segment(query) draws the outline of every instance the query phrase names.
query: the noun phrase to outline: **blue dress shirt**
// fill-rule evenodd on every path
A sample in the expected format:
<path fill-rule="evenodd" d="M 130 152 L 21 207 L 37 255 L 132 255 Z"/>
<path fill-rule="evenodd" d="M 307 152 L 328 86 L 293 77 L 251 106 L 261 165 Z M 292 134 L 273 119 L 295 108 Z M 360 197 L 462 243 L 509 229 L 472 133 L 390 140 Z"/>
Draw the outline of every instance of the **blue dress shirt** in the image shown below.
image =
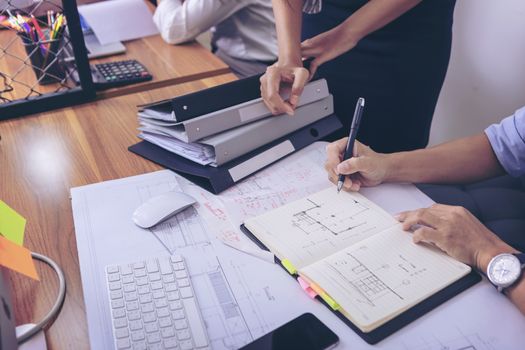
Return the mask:
<path fill-rule="evenodd" d="M 514 177 L 525 176 L 525 107 L 516 111 L 515 114 L 504 119 L 498 124 L 494 124 L 488 127 L 485 132 L 495 153 L 497 158 L 502 166 L 508 174 Z"/>

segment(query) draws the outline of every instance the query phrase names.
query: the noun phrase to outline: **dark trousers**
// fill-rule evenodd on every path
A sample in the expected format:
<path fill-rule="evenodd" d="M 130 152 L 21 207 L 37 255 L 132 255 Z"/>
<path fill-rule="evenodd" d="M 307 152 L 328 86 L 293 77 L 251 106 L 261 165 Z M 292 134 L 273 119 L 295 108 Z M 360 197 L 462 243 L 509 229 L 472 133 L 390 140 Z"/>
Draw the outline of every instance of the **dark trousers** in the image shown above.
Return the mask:
<path fill-rule="evenodd" d="M 436 202 L 442 204 L 463 206 L 479 219 L 483 224 L 507 243 L 520 251 L 525 252 L 525 180 L 508 176 L 502 176 L 468 185 L 436 185 L 422 184 L 416 186 Z"/>
<path fill-rule="evenodd" d="M 357 139 L 380 152 L 391 152 L 421 148 L 427 146 L 432 118 L 437 101 L 447 70 L 450 54 L 452 35 L 452 19 L 455 0 L 425 0 L 414 8 L 383 28 L 362 39 L 355 48 L 320 67 L 317 76 L 327 78 L 330 91 L 334 96 L 335 112 L 345 127 L 329 137 L 328 142 L 348 135 L 349 128 L 358 97 L 365 97 L 366 105 Z M 321 14 L 303 15 L 303 39 L 309 38 L 333 28 L 345 20 L 368 1 L 362 0 L 324 0 Z"/>

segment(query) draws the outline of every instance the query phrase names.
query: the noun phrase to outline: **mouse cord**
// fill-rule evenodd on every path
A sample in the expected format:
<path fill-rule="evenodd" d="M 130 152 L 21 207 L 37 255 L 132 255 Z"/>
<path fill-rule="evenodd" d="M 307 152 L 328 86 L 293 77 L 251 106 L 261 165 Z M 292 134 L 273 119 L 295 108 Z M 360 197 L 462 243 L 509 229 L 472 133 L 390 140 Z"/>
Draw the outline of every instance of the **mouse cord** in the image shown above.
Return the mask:
<path fill-rule="evenodd" d="M 54 270 L 58 277 L 59 283 L 59 292 L 56 300 L 50 311 L 35 325 L 16 338 L 19 345 L 30 339 L 39 332 L 44 330 L 52 325 L 59 313 L 64 303 L 66 292 L 66 285 L 64 273 L 60 267 L 53 260 L 46 256 L 33 252 L 31 254 L 33 259 L 39 260 L 47 264 Z"/>

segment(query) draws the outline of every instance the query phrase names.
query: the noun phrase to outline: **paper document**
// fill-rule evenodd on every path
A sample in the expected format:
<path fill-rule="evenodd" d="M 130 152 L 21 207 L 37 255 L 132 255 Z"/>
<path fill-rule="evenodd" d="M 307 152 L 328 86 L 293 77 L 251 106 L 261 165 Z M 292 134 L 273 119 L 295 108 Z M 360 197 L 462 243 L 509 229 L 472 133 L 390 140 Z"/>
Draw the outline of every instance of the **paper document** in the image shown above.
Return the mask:
<path fill-rule="evenodd" d="M 525 341 L 525 318 L 500 294 L 487 281 L 475 286 L 373 347 L 367 344 L 322 304 L 310 298 L 303 288 L 278 266 L 226 246 L 216 237 L 227 233 L 238 234 L 238 225 L 249 215 L 255 215 L 332 185 L 327 180 L 323 167 L 326 143 L 316 143 L 273 165 L 217 196 L 210 193 L 169 171 L 163 171 L 72 189 L 72 204 L 90 342 L 92 349 L 111 349 L 113 345 L 110 314 L 105 287 L 104 267 L 109 264 L 137 261 L 143 258 L 168 254 L 174 251 L 186 258 L 196 295 L 206 321 L 208 336 L 214 349 L 237 349 L 305 312 L 313 313 L 340 337 L 340 349 L 439 350 L 444 348 L 488 350 L 503 349 L 520 349 Z M 181 190 L 199 200 L 195 210 L 181 213 L 154 230 L 142 230 L 132 223 L 131 216 L 136 207 L 152 196 L 173 190 Z M 391 213 L 431 205 L 432 201 L 413 186 L 395 184 L 366 190 L 366 196 Z M 243 235 L 238 237 L 258 248 Z M 497 323 L 494 314 L 506 321 Z"/>
<path fill-rule="evenodd" d="M 79 6 L 78 11 L 84 18 L 95 34 L 100 44 L 104 45 L 112 43 L 140 38 L 158 34 L 158 30 L 155 25 L 152 18 L 152 14 L 144 0 L 108 0 Z"/>

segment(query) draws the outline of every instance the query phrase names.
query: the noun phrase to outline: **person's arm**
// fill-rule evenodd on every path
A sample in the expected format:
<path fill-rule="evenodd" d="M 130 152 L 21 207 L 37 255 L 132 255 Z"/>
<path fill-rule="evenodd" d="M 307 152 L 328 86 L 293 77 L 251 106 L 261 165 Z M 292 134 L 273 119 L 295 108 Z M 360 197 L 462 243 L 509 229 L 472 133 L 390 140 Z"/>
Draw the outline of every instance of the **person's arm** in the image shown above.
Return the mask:
<path fill-rule="evenodd" d="M 242 8 L 247 5 L 247 1 L 227 0 L 214 0 L 210 1 L 202 0 L 188 0 L 184 1 L 178 0 L 161 0 L 154 14 L 153 19 L 162 37 L 167 43 L 174 44 L 180 44 L 192 40 L 196 37 L 224 20 Z"/>
<path fill-rule="evenodd" d="M 328 145 L 327 150 L 327 159 L 325 167 L 332 182 L 337 183 L 338 174 L 344 174 L 348 175 L 344 185 L 344 189 L 356 191 L 362 186 L 372 186 L 385 182 L 441 183 L 466 183 L 473 182 L 503 174 L 505 173 L 497 158 L 485 133 L 468 137 L 420 150 L 387 154 L 377 153 L 357 141 L 354 150 L 354 157 L 341 162 L 345 147 L 347 138 L 343 138 Z"/>
<path fill-rule="evenodd" d="M 488 265 L 492 258 L 501 253 L 519 253 L 519 251 L 504 242 L 486 227 L 466 209 L 461 207 L 436 204 L 430 207 L 401 213 L 396 217 L 402 224 L 403 229 L 407 231 L 413 230 L 413 242 L 418 243 L 431 243 L 456 259 L 476 268 L 486 275 Z M 522 272 L 520 280 L 510 287 L 504 292 L 525 316 L 525 277 Z"/>
<path fill-rule="evenodd" d="M 265 103 L 273 114 L 280 114 L 285 113 L 292 115 L 297 104 L 300 96 L 309 76 L 309 72 L 303 66 L 300 46 L 302 19 L 302 7 L 305 0 L 272 0 L 273 11 L 275 18 L 278 43 L 278 61 L 267 69 L 266 73 L 261 78 L 261 95 Z M 286 84 L 291 85 L 291 93 L 288 101 L 284 101 L 279 94 L 282 84 Z"/>
<path fill-rule="evenodd" d="M 302 54 L 303 57 L 315 57 L 310 66 L 310 76 L 313 76 L 320 65 L 350 50 L 364 37 L 388 24 L 419 4 L 423 0 L 371 0 L 355 12 L 342 23 L 334 28 L 328 31 L 306 40 L 301 44 Z"/>

